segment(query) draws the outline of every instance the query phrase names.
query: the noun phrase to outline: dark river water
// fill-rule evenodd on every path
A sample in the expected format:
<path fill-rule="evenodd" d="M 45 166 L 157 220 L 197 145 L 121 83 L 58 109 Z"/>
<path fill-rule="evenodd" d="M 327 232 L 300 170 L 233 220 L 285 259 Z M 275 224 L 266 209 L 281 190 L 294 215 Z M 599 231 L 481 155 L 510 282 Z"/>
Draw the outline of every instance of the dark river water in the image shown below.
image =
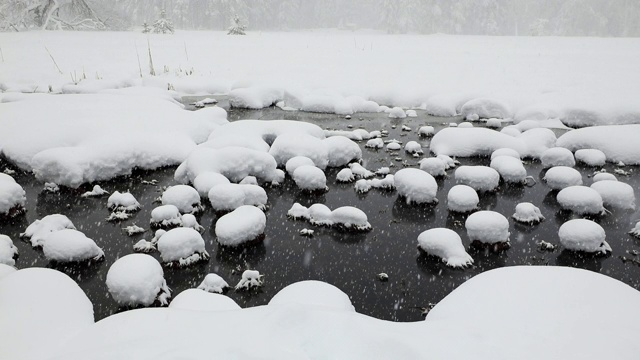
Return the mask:
<path fill-rule="evenodd" d="M 614 210 L 610 214 L 594 219 L 605 228 L 613 253 L 606 257 L 587 256 L 566 251 L 541 252 L 535 243 L 541 239 L 558 245 L 558 227 L 574 215 L 560 211 L 554 194 L 541 180 L 544 172 L 539 161 L 525 164 L 527 170 L 538 182 L 534 187 L 502 185 L 497 193 L 480 195 L 480 208 L 498 211 L 510 219 L 511 247 L 500 254 L 481 250 L 469 250 L 475 261 L 474 266 L 466 269 L 450 269 L 437 259 L 421 255 L 417 248 L 417 235 L 433 227 L 448 227 L 459 233 L 466 247 L 470 245 L 464 228 L 465 216 L 447 212 L 446 195 L 455 182 L 452 169 L 446 178 L 438 180 L 438 206 L 408 206 L 393 192 L 373 190 L 364 195 L 355 193 L 352 184 L 335 184 L 335 176 L 339 169 L 329 169 L 326 173 L 330 191 L 319 196 L 301 193 L 289 177 L 282 187 L 266 188 L 269 198 L 265 239 L 260 243 L 237 251 L 218 247 L 214 233 L 216 215 L 209 208 L 197 218 L 205 228 L 204 237 L 210 260 L 188 268 L 165 268 L 165 277 L 175 296 L 183 290 L 198 286 L 207 273 L 218 272 L 232 287 L 239 281 L 242 270 L 255 268 L 265 275 L 265 284 L 260 290 L 248 292 L 227 292 L 242 308 L 265 304 L 283 287 L 300 280 L 315 279 L 333 284 L 349 295 L 358 312 L 383 319 L 397 321 L 415 321 L 423 319 L 419 308 L 439 301 L 461 284 L 478 273 L 498 267 L 518 265 L 554 265 L 578 267 L 606 274 L 640 290 L 640 268 L 631 262 L 623 262 L 620 257 L 635 258 L 629 252 L 640 249 L 640 241 L 626 234 L 640 218 L 639 212 Z M 96 321 L 122 310 L 111 298 L 105 284 L 106 272 L 117 258 L 133 252 L 132 245 L 142 238 L 151 240 L 151 231 L 129 238 L 121 228 L 134 223 L 148 230 L 151 210 L 159 204 L 153 202 L 161 193 L 161 186 L 174 185 L 173 167 L 151 171 L 136 171 L 133 175 L 99 183 L 106 191 L 130 191 L 142 205 L 142 210 L 129 220 L 119 223 L 107 223 L 107 198 L 83 198 L 79 196 L 91 186 L 75 190 L 64 189 L 58 194 L 43 193 L 43 183 L 36 181 L 32 175 L 19 172 L 14 176 L 27 192 L 27 214 L 13 221 L 0 223 L 0 233 L 10 236 L 20 251 L 17 267 L 53 267 L 66 273 L 79 283 L 93 303 Z M 105 261 L 96 264 L 64 266 L 50 264 L 39 251 L 17 237 L 32 221 L 54 213 L 66 214 L 79 229 L 105 250 Z M 286 119 L 312 122 L 322 127 L 348 130 L 347 125 L 373 130 L 389 130 L 389 139 L 418 140 L 426 150 L 430 140 L 418 138 L 416 130 L 421 125 L 432 125 L 439 129 L 458 119 L 430 117 L 419 111 L 416 118 L 390 119 L 384 114 L 355 114 L 350 121 L 338 115 L 291 112 L 270 108 L 259 111 L 231 110 L 228 119 Z M 312 227 L 305 222 L 288 219 L 286 213 L 295 201 L 307 206 L 313 203 L 323 203 L 332 209 L 341 206 L 355 206 L 365 211 L 373 228 L 371 232 L 358 234 L 341 232 L 333 229 Z M 403 153 L 365 149 L 363 141 L 363 165 L 371 171 L 394 163 L 392 173 L 403 167 L 395 158 L 399 157 L 414 165 L 418 160 Z M 522 226 L 511 220 L 516 204 L 526 201 L 539 206 L 546 220 L 535 226 Z M 640 176 L 617 176 L 638 190 Z M 489 158 L 459 159 L 462 164 L 489 164 Z M 594 169 L 578 167 L 587 186 Z M 305 227 L 315 229 L 314 237 L 302 237 L 298 232 Z M 387 282 L 378 281 L 377 274 L 383 272 L 390 276 Z M 158 180 L 157 186 L 142 184 L 142 180 Z M 411 132 L 400 131 L 402 123 L 412 128 Z M 634 167 L 625 167 L 634 174 L 640 170 Z M 186 104 L 195 98 L 185 98 Z M 9 166 L 3 161 L 0 168 Z M 226 101 L 219 104 L 227 108 Z"/>

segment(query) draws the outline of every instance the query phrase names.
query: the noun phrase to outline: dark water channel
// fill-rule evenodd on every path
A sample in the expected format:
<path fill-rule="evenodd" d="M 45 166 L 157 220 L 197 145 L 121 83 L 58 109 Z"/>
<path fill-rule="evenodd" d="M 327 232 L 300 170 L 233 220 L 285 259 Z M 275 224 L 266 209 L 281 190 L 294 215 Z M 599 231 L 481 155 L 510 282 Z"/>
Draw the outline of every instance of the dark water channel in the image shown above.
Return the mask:
<path fill-rule="evenodd" d="M 358 312 L 392 321 L 416 321 L 422 319 L 419 308 L 439 301 L 458 286 L 476 274 L 498 267 L 518 265 L 554 265 L 578 267 L 606 274 L 640 290 L 640 268 L 630 262 L 622 263 L 620 256 L 635 257 L 628 252 L 640 249 L 640 241 L 626 234 L 640 218 L 639 212 L 614 210 L 609 214 L 595 219 L 605 228 L 613 253 L 606 257 L 592 257 L 566 251 L 541 252 L 535 243 L 541 239 L 558 245 L 557 232 L 560 225 L 574 216 L 561 211 L 553 192 L 542 182 L 543 170 L 539 162 L 525 164 L 529 174 L 539 181 L 534 187 L 502 185 L 497 193 L 481 195 L 481 207 L 499 212 L 510 218 L 519 202 L 530 201 L 540 208 L 547 219 L 537 226 L 521 226 L 510 219 L 511 248 L 500 253 L 470 250 L 476 264 L 464 270 L 449 269 L 437 259 L 421 255 L 417 248 L 417 234 L 434 227 L 448 227 L 459 233 L 468 248 L 469 243 L 464 227 L 465 216 L 449 214 L 446 205 L 446 194 L 455 183 L 452 169 L 446 178 L 438 180 L 438 206 L 407 206 L 395 193 L 375 190 L 363 195 L 356 194 L 352 184 L 335 184 L 338 168 L 326 171 L 330 192 L 312 196 L 300 192 L 289 178 L 282 187 L 266 188 L 269 198 L 265 242 L 240 250 L 232 251 L 218 247 L 214 233 L 216 215 L 209 209 L 197 218 L 206 230 L 203 235 L 211 260 L 183 269 L 165 268 L 165 277 L 175 296 L 183 290 L 197 286 L 208 272 L 217 272 L 232 286 L 239 280 L 242 270 L 250 268 L 265 274 L 265 285 L 259 291 L 226 293 L 243 307 L 266 304 L 280 289 L 294 282 L 307 279 L 322 280 L 337 286 L 350 296 Z M 151 210 L 159 204 L 153 202 L 161 193 L 161 186 L 173 185 L 173 167 L 152 171 L 136 171 L 133 175 L 99 183 L 106 191 L 131 191 L 142 205 L 142 210 L 129 220 L 116 224 L 107 222 L 106 198 L 81 198 L 81 193 L 90 189 L 90 185 L 74 191 L 67 189 L 58 194 L 43 193 L 43 185 L 31 175 L 19 172 L 14 176 L 27 192 L 27 214 L 9 223 L 0 223 L 0 233 L 10 236 L 21 252 L 16 267 L 55 267 L 74 278 L 93 302 L 96 321 L 121 310 L 108 294 L 105 281 L 109 266 L 119 257 L 133 252 L 132 247 L 140 238 L 151 239 L 151 231 L 129 238 L 121 228 L 134 223 L 148 229 Z M 105 261 L 87 266 L 57 266 L 48 263 L 41 251 L 32 249 L 29 243 L 19 240 L 18 236 L 32 221 L 54 213 L 66 214 L 77 227 L 105 250 Z M 355 114 L 350 121 L 336 115 L 284 112 L 274 107 L 260 111 L 230 110 L 229 119 L 286 119 L 312 122 L 322 127 L 348 130 L 347 125 L 373 130 L 389 130 L 389 139 L 418 140 L 427 151 L 429 140 L 418 138 L 416 131 L 419 126 L 428 124 L 441 128 L 455 119 L 434 118 L 419 112 L 417 118 L 393 120 L 383 114 Z M 288 219 L 285 214 L 295 201 L 307 206 L 319 202 L 333 208 L 348 205 L 355 206 L 366 212 L 374 230 L 363 234 L 344 233 L 333 229 L 311 227 L 308 223 Z M 394 163 L 392 173 L 403 167 L 396 157 L 415 165 L 418 160 L 403 153 L 363 149 L 363 165 L 371 171 Z M 638 189 L 640 168 L 625 167 L 635 175 L 617 177 Z M 593 169 L 580 167 L 585 185 L 590 185 Z M 462 164 L 488 164 L 490 159 L 460 159 Z M 301 236 L 297 233 L 304 227 L 316 229 L 312 238 Z M 381 272 L 389 274 L 389 282 L 380 282 L 376 275 Z M 157 186 L 143 185 L 142 180 L 158 180 Z M 401 124 L 409 125 L 414 131 L 401 132 Z M 610 172 L 615 168 L 611 165 L 606 165 Z M 1 168 L 8 166 L 4 161 Z"/>

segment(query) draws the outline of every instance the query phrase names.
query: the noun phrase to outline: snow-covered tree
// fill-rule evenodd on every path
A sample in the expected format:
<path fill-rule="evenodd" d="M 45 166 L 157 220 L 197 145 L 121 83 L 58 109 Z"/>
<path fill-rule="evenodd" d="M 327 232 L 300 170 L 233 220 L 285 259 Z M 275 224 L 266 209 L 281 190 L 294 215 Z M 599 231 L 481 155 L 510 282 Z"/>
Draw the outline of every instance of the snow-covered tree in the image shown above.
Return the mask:
<path fill-rule="evenodd" d="M 147 24 L 149 23 L 145 22 L 143 24 L 143 28 L 142 32 L 145 33 L 150 33 L 151 31 L 151 27 Z"/>
<path fill-rule="evenodd" d="M 227 34 L 230 35 L 246 35 L 246 30 L 247 26 L 241 23 L 241 19 L 240 18 L 236 13 L 233 18 L 233 20 L 234 24 L 229 28 Z"/>
<path fill-rule="evenodd" d="M 174 32 L 174 27 L 172 22 L 168 19 L 167 20 L 166 12 L 163 8 L 161 11 L 160 17 L 153 25 L 153 32 L 156 33 L 160 33 L 164 34 L 168 33 L 173 34 Z"/>

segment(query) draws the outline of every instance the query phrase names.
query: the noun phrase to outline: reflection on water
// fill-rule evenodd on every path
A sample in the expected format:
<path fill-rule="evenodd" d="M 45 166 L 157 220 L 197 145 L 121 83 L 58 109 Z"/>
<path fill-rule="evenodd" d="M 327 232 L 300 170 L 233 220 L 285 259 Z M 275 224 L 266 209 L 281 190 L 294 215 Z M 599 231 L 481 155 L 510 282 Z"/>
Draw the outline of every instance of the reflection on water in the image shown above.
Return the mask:
<path fill-rule="evenodd" d="M 452 169 L 447 176 L 438 180 L 438 205 L 409 205 L 394 192 L 372 189 L 368 194 L 356 194 L 352 184 L 335 184 L 336 169 L 327 169 L 328 193 L 311 194 L 300 191 L 289 178 L 281 187 L 266 188 L 269 198 L 265 239 L 260 243 L 237 249 L 219 247 L 215 240 L 214 227 L 219 216 L 209 209 L 197 216 L 199 223 L 205 227 L 204 238 L 211 259 L 186 269 L 165 268 L 165 276 L 174 296 L 181 291 L 198 286 L 208 272 L 217 272 L 233 287 L 239 280 L 244 269 L 253 268 L 265 275 L 265 286 L 258 291 L 242 292 L 230 291 L 226 294 L 244 307 L 266 304 L 274 294 L 290 283 L 308 279 L 323 280 L 335 285 L 348 294 L 359 312 L 387 320 L 413 321 L 422 320 L 419 308 L 438 301 L 474 275 L 497 267 L 529 264 L 571 266 L 601 272 L 640 289 L 640 267 L 619 260 L 619 256 L 630 256 L 626 250 L 640 250 L 640 242 L 626 234 L 640 217 L 639 213 L 613 210 L 611 214 L 595 218 L 607 231 L 607 239 L 614 251 L 610 257 L 597 257 L 566 251 L 540 252 L 535 244 L 542 239 L 558 245 L 557 232 L 560 225 L 575 215 L 561 211 L 555 197 L 557 193 L 543 184 L 544 171 L 538 162 L 525 165 L 529 174 L 537 177 L 538 183 L 532 187 L 502 184 L 497 192 L 480 194 L 480 208 L 497 211 L 510 218 L 517 203 L 527 201 L 539 206 L 547 219 L 538 225 L 526 226 L 510 221 L 511 248 L 498 254 L 482 249 L 469 249 L 475 265 L 464 270 L 447 268 L 439 259 L 425 255 L 417 249 L 417 235 L 433 227 L 448 227 L 460 234 L 466 247 L 470 247 L 463 224 L 468 215 L 448 213 L 445 196 L 455 183 Z M 144 207 L 130 219 L 121 223 L 107 223 L 106 198 L 80 198 L 80 194 L 91 189 L 88 185 L 76 190 L 63 189 L 59 194 L 42 193 L 43 184 L 35 180 L 32 175 L 19 172 L 14 176 L 27 192 L 27 215 L 0 224 L 0 232 L 10 236 L 21 252 L 16 265 L 20 268 L 33 266 L 54 267 L 75 279 L 93 301 L 97 320 L 121 310 L 106 291 L 105 278 L 110 265 L 119 257 L 131 253 L 133 244 L 143 238 L 148 240 L 154 235 L 150 231 L 129 238 L 121 228 L 134 223 L 148 229 L 151 210 L 159 204 L 152 202 L 160 195 L 162 186 L 173 185 L 173 167 L 152 171 L 137 171 L 131 176 L 100 183 L 107 191 L 131 191 Z M 71 265 L 50 264 L 39 251 L 17 237 L 34 220 L 53 213 L 66 214 L 77 227 L 105 250 L 105 260 L 99 263 Z M 306 120 L 327 128 L 347 129 L 347 124 L 372 130 L 389 130 L 389 137 L 403 141 L 416 140 L 427 146 L 429 139 L 418 139 L 415 132 L 401 132 L 399 125 L 406 124 L 414 130 L 428 123 L 438 128 L 452 120 L 432 118 L 420 113 L 418 118 L 391 121 L 383 114 L 358 114 L 348 121 L 336 115 L 283 112 L 274 108 L 257 111 L 230 110 L 230 119 L 248 118 Z M 347 233 L 331 228 L 313 226 L 306 222 L 287 218 L 286 213 L 295 201 L 309 207 L 312 203 L 322 203 L 333 209 L 345 205 L 355 206 L 366 212 L 374 229 L 365 233 Z M 363 147 L 364 165 L 371 170 L 392 164 L 392 173 L 402 168 L 402 163 L 394 159 L 398 156 L 412 165 L 418 160 L 401 152 L 392 155 L 382 150 L 370 150 Z M 489 158 L 460 159 L 463 165 L 488 165 Z M 635 188 L 640 188 L 640 176 L 620 178 Z M 590 168 L 579 168 L 586 185 L 590 184 Z M 314 237 L 301 237 L 298 232 L 304 228 L 315 229 Z M 380 282 L 376 276 L 380 271 L 389 274 L 389 282 Z M 142 180 L 158 180 L 157 186 L 145 185 Z M 8 165 L 3 162 L 0 166 L 3 170 Z"/>

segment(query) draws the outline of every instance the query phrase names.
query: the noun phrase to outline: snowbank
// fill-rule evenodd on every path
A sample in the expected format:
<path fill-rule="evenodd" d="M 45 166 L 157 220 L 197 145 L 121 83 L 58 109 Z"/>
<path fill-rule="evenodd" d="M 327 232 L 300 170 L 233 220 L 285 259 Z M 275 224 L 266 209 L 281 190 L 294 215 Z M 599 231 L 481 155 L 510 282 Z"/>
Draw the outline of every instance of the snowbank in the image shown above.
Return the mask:
<path fill-rule="evenodd" d="M 583 149 L 596 149 L 601 151 L 606 155 L 607 161 L 616 163 L 621 161 L 628 165 L 640 165 L 640 144 L 637 140 L 640 136 L 640 125 L 621 125 L 617 126 L 600 126 L 569 131 L 558 138 L 557 145 L 568 149 L 572 151 Z"/>
<path fill-rule="evenodd" d="M 586 214 L 594 215 L 603 214 L 605 211 L 603 204 L 603 200 L 600 194 L 594 189 L 584 186 L 570 186 L 561 190 L 556 197 L 558 202 L 563 209 L 571 211 L 581 215 Z"/>
<path fill-rule="evenodd" d="M 149 306 L 157 301 L 163 305 L 167 305 L 171 292 L 164 278 L 164 273 L 162 267 L 158 261 L 151 256 L 143 254 L 130 254 L 122 257 L 115 261 L 108 270 L 106 278 L 106 284 L 110 294 L 117 303 L 121 306 Z"/>
<path fill-rule="evenodd" d="M 596 252 L 604 254 L 611 251 L 611 248 L 605 240 L 606 236 L 605 231 L 600 225 L 593 221 L 584 219 L 574 219 L 566 222 L 559 228 L 558 235 L 561 243 L 565 248 L 569 250 L 589 252 L 593 253 Z"/>
<path fill-rule="evenodd" d="M 237 208 L 233 211 L 219 218 L 215 226 L 215 233 L 218 241 L 221 245 L 228 246 L 238 246 L 244 243 L 258 239 L 264 232 L 266 225 L 266 217 L 263 211 L 253 206 L 244 205 Z"/>
<path fill-rule="evenodd" d="M 228 297 L 220 294 L 210 293 L 196 289 L 187 289 L 178 294 L 172 301 L 168 308 L 174 309 L 178 309 L 190 311 L 206 311 L 204 312 L 239 310 L 240 306 Z"/>

